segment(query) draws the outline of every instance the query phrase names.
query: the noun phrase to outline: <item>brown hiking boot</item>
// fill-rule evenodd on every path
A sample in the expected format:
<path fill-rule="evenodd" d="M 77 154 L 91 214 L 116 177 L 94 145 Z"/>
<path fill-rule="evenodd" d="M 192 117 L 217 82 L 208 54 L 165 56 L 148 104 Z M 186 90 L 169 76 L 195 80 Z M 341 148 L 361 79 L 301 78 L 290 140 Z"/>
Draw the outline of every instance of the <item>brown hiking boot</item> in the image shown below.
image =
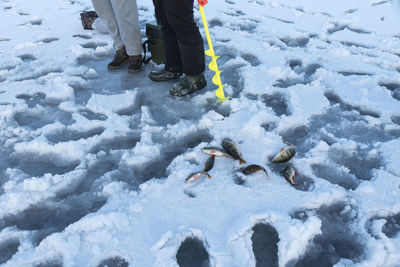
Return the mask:
<path fill-rule="evenodd" d="M 142 56 L 141 55 L 137 55 L 135 56 L 129 56 L 129 63 L 128 72 L 137 72 L 141 71 L 142 60 Z"/>
<path fill-rule="evenodd" d="M 122 65 L 128 61 L 129 57 L 125 49 L 125 46 L 123 46 L 123 47 L 116 51 L 114 58 L 108 65 L 108 68 L 111 69 L 119 69 L 121 66 Z"/>

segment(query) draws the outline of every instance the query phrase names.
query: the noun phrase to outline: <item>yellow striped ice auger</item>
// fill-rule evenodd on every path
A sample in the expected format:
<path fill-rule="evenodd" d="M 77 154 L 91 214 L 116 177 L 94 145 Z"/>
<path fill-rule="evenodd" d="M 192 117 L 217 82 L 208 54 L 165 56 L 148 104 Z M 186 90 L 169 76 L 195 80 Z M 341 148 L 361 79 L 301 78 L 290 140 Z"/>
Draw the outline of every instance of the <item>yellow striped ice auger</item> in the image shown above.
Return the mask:
<path fill-rule="evenodd" d="M 209 69 L 215 72 L 215 74 L 212 79 L 213 83 L 219 87 L 216 91 L 216 95 L 219 99 L 220 102 L 224 102 L 222 101 L 229 99 L 225 97 L 223 87 L 227 85 L 226 84 L 222 84 L 220 74 L 221 72 L 223 72 L 218 69 L 217 60 L 219 57 L 215 55 L 210 35 L 204 11 L 203 6 L 207 4 L 209 2 L 206 0 L 198 0 L 200 12 L 204 26 L 205 33 L 207 38 L 209 49 L 205 51 L 206 55 L 211 57 L 211 61 L 209 64 Z"/>

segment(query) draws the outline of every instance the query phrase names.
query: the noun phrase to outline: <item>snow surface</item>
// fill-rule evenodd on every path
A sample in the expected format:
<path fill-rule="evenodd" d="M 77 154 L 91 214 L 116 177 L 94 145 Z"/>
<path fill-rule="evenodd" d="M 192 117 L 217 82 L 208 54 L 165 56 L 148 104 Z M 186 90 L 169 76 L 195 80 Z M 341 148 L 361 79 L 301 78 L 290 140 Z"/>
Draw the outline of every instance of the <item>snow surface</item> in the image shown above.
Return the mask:
<path fill-rule="evenodd" d="M 173 82 L 153 83 L 147 77 L 149 72 L 163 67 L 149 64 L 138 74 L 129 74 L 126 68 L 107 72 L 106 65 L 112 56 L 112 41 L 98 20 L 94 31 L 83 31 L 79 13 L 93 8 L 89 0 L 45 0 L 39 1 L 3 0 L 0 4 L 0 229 L 0 265 L 9 266 L 199 266 L 203 263 L 218 266 L 400 266 L 400 63 L 400 1 L 388 0 L 319 1 L 315 0 L 212 0 L 204 7 L 226 89 L 231 100 L 218 104 L 212 82 L 204 90 L 184 98 L 171 97 L 167 91 Z M 220 146 L 225 137 L 236 142 L 247 163 L 263 165 L 271 178 L 270 182 L 262 172 L 247 176 L 240 174 L 238 163 L 226 158 L 217 158 L 210 179 L 204 178 L 192 183 L 183 183 L 190 173 L 201 170 L 207 157 L 200 149 L 207 146 Z M 272 164 L 271 160 L 286 142 L 294 144 L 298 152 L 289 163 L 296 168 L 298 187 L 292 187 L 279 174 L 287 164 Z M 152 1 L 137 1 L 143 37 L 146 23 L 154 21 Z M 203 33 L 199 12 L 196 7 L 195 17 Z M 212 71 L 206 70 L 207 80 L 211 81 Z"/>

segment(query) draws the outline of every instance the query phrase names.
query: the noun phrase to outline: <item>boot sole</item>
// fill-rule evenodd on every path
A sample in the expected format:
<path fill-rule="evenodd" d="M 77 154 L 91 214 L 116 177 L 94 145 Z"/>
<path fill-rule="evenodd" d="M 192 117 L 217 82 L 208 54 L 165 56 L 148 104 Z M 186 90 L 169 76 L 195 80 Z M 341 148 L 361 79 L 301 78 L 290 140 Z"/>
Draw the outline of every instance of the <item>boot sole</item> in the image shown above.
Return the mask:
<path fill-rule="evenodd" d="M 205 84 L 202 84 L 201 88 L 199 88 L 191 92 L 189 92 L 186 94 L 175 94 L 171 93 L 171 92 L 170 90 L 170 95 L 172 96 L 176 96 L 181 97 L 192 94 L 195 92 L 199 91 L 203 89 L 207 86 L 207 82 L 203 83 Z"/>
<path fill-rule="evenodd" d="M 128 69 L 128 72 L 131 73 L 136 73 L 141 71 L 143 69 Z"/>
<path fill-rule="evenodd" d="M 126 60 L 119 65 L 117 66 L 113 66 L 107 65 L 107 68 L 110 69 L 120 69 L 122 66 L 123 65 L 127 63 L 128 63 L 128 59 Z"/>
<path fill-rule="evenodd" d="M 157 82 L 161 82 L 173 80 L 177 80 L 181 75 L 178 75 L 180 76 L 169 78 L 161 78 L 163 79 L 152 78 L 150 75 L 149 78 L 151 80 Z"/>

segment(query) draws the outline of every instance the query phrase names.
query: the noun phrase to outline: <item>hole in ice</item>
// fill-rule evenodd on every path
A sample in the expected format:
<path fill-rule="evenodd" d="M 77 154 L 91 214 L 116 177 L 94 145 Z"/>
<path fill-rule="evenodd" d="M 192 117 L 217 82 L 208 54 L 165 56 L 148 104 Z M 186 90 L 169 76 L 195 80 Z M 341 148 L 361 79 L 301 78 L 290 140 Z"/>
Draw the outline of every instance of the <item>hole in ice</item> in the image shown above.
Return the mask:
<path fill-rule="evenodd" d="M 251 237 L 253 250 L 254 255 L 256 259 L 256 267 L 271 266 L 278 266 L 278 248 L 277 243 L 280 241 L 278 233 L 275 228 L 268 224 L 258 223 L 252 229 L 254 232 Z"/>
<path fill-rule="evenodd" d="M 345 172 L 339 169 L 338 166 L 327 165 L 321 164 L 322 165 L 317 165 L 313 164 L 315 165 L 311 165 L 313 171 L 316 176 L 325 180 L 329 181 L 330 183 L 338 185 L 348 190 L 349 189 L 355 190 L 358 186 L 361 183 L 350 173 Z"/>
<path fill-rule="evenodd" d="M 267 107 L 271 107 L 275 114 L 278 116 L 286 115 L 287 116 L 291 115 L 291 114 L 288 108 L 287 102 L 283 94 L 275 93 L 272 95 L 263 94 L 261 98 Z"/>
<path fill-rule="evenodd" d="M 20 243 L 18 240 L 7 240 L 7 241 L 0 243 L 0 264 L 6 263 L 18 250 Z"/>
<path fill-rule="evenodd" d="M 98 47 L 103 47 L 107 45 L 107 43 L 103 42 L 87 42 L 89 43 L 82 44 L 80 45 L 84 48 L 96 49 Z"/>
<path fill-rule="evenodd" d="M 64 142 L 71 141 L 76 141 L 82 139 L 87 139 L 94 136 L 102 134 L 106 128 L 100 127 L 92 129 L 91 129 L 85 132 L 82 132 L 64 129 L 60 132 L 53 133 L 50 135 L 46 135 L 46 138 L 50 141 L 54 143 Z"/>
<path fill-rule="evenodd" d="M 86 39 L 87 40 L 92 38 L 92 36 L 88 35 L 80 34 L 76 34 L 72 36 L 76 38 Z"/>
<path fill-rule="evenodd" d="M 251 64 L 251 66 L 255 67 L 260 65 L 261 63 L 259 59 L 255 56 L 251 54 L 246 53 L 248 54 L 242 54 L 240 55 L 243 59 Z"/>
<path fill-rule="evenodd" d="M 382 229 L 382 231 L 387 237 L 392 238 L 398 235 L 400 231 L 400 212 L 399 214 L 385 218 L 387 222 L 384 225 Z"/>
<path fill-rule="evenodd" d="M 129 263 L 124 259 L 120 257 L 113 257 L 115 258 L 111 258 L 103 260 L 97 267 L 128 267 L 129 265 Z"/>
<path fill-rule="evenodd" d="M 279 39 L 287 46 L 290 47 L 304 47 L 308 44 L 309 40 L 309 37 L 300 37 L 296 38 L 284 37 Z"/>
<path fill-rule="evenodd" d="M 316 215 L 321 219 L 322 223 L 321 230 L 322 230 L 322 234 L 316 236 L 308 247 L 306 253 L 300 259 L 289 262 L 287 266 L 305 267 L 312 266 L 318 266 L 322 267 L 335 265 L 342 258 L 352 260 L 354 263 L 360 261 L 364 251 L 363 245 L 361 239 L 352 226 L 353 222 L 357 216 L 357 211 L 352 208 L 341 203 L 337 203 L 330 206 L 323 206 L 316 211 Z"/>
<path fill-rule="evenodd" d="M 19 58 L 25 62 L 28 62 L 36 60 L 36 57 L 34 55 L 30 54 L 22 54 L 24 55 L 20 55 Z"/>
<path fill-rule="evenodd" d="M 210 266 L 210 262 L 209 255 L 203 244 L 203 242 L 197 238 L 186 238 L 181 244 L 177 252 L 176 256 L 177 262 L 180 267 L 205 267 Z"/>
<path fill-rule="evenodd" d="M 98 211 L 106 202 L 104 199 L 92 196 L 92 193 L 86 193 L 79 196 L 73 196 L 55 203 L 45 204 L 40 204 L 32 207 L 20 213 L 20 214 L 8 216 L 4 218 L 5 223 L 5 227 L 14 226 L 21 230 L 36 231 L 32 241 L 37 245 L 45 238 L 53 233 L 62 231 L 69 225 L 79 220 L 88 214 Z"/>

